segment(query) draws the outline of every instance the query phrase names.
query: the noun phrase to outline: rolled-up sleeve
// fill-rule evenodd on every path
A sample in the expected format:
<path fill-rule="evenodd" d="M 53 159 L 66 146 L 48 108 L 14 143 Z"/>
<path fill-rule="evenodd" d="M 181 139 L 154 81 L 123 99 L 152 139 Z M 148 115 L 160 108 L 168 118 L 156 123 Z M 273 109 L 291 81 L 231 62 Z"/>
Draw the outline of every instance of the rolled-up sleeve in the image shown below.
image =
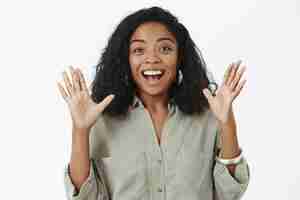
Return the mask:
<path fill-rule="evenodd" d="M 241 162 L 238 164 L 236 166 L 234 174 L 234 177 L 231 175 L 227 167 L 219 162 L 215 162 L 214 170 L 213 172 L 215 191 L 215 200 L 236 200 L 240 199 L 245 192 L 248 186 L 250 176 L 248 163 L 244 157 Z"/>
<path fill-rule="evenodd" d="M 227 167 L 223 164 L 215 160 L 213 169 L 214 195 L 214 200 L 237 200 L 241 199 L 241 198 L 245 192 L 248 186 L 250 178 L 250 172 L 248 163 L 245 157 L 246 156 L 244 156 L 241 161 L 241 162 L 237 164 L 235 168 L 234 175 L 232 176 L 229 171 Z M 220 139 L 218 133 L 217 134 L 215 146 L 216 151 L 215 156 L 219 154 L 220 150 Z"/>
<path fill-rule="evenodd" d="M 66 194 L 68 200 L 107 200 L 109 199 L 108 194 L 108 192 L 104 181 L 103 172 L 99 162 L 98 161 L 91 158 L 90 172 L 88 177 L 87 178 L 81 186 L 79 191 L 77 191 L 73 183 L 72 182 L 69 171 L 69 165 L 68 163 L 65 167 L 64 178 L 64 182 Z"/>

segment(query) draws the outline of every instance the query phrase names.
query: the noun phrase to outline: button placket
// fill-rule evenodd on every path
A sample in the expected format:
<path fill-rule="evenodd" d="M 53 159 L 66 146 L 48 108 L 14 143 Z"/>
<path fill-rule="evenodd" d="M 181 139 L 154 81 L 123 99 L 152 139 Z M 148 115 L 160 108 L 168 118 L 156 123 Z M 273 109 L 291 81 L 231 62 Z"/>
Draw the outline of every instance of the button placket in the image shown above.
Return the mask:
<path fill-rule="evenodd" d="M 162 192 L 163 191 L 161 187 L 160 186 L 157 190 L 158 192 Z"/>
<path fill-rule="evenodd" d="M 169 128 L 172 111 L 170 112 L 167 120 L 164 125 L 164 127 L 162 131 L 163 138 L 161 139 L 163 140 L 159 146 L 156 136 L 155 138 L 155 131 L 151 117 L 147 109 L 142 109 L 141 112 L 144 112 L 145 120 L 149 122 L 150 123 L 146 125 L 149 127 L 149 134 L 147 134 L 147 137 L 149 137 L 149 143 L 147 143 L 147 147 L 150 157 L 150 161 L 151 159 L 154 163 L 150 165 L 152 166 L 150 170 L 151 176 L 150 180 L 151 180 L 152 189 L 150 189 L 154 192 L 153 196 L 158 200 L 164 197 L 162 195 L 164 191 L 166 174 L 165 169 L 165 163 L 166 143 L 164 143 L 164 141 L 166 142 L 166 136 L 168 133 L 170 128 Z"/>

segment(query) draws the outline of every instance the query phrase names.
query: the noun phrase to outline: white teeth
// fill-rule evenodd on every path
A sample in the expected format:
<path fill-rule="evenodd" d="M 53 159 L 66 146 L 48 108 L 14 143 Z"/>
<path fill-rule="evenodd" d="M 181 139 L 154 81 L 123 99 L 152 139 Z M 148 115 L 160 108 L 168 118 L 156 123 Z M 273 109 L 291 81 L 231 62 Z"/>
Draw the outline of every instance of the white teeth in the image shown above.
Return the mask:
<path fill-rule="evenodd" d="M 147 70 L 142 73 L 145 75 L 158 75 L 162 74 L 162 71 L 158 70 Z"/>

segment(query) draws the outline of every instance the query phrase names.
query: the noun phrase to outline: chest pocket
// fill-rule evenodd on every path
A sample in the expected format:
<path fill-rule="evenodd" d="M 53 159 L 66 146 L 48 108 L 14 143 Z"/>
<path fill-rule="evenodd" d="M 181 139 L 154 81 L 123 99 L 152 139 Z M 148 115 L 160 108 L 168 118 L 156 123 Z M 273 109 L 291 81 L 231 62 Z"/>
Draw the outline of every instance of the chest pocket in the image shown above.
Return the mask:
<path fill-rule="evenodd" d="M 209 154 L 204 152 L 196 152 L 186 151 L 178 156 L 178 158 L 176 162 L 176 167 L 175 184 L 176 186 L 185 187 L 192 189 L 199 189 L 201 184 L 205 181 L 210 181 L 210 177 L 212 160 L 212 155 Z"/>
<path fill-rule="evenodd" d="M 116 195 L 130 198 L 134 200 L 137 196 L 142 197 L 146 195 L 147 184 L 148 178 L 147 158 L 144 152 L 127 154 L 129 156 L 119 157 L 115 156 L 102 158 L 102 160 L 105 166 L 110 184 L 111 184 L 111 193 L 117 193 Z M 133 195 L 135 196 L 130 196 Z"/>

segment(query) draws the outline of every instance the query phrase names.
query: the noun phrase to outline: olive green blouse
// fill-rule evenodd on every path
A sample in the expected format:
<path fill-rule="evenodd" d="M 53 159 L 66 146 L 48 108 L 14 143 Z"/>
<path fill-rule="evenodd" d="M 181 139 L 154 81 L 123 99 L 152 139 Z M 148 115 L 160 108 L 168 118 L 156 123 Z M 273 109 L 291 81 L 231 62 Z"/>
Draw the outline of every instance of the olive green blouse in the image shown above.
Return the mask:
<path fill-rule="evenodd" d="M 101 114 L 90 132 L 90 155 L 91 163 L 89 176 L 85 181 L 77 193 L 69 174 L 69 163 L 65 167 L 64 180 L 67 199 L 72 200 L 192 200 L 236 200 L 241 198 L 247 188 L 249 181 L 249 168 L 245 157 L 237 164 L 234 176 L 230 174 L 226 166 L 215 159 L 221 145 L 217 128 L 217 120 L 209 109 L 203 115 L 187 115 L 180 111 L 176 105 L 170 101 L 168 105 L 169 114 L 162 131 L 160 146 L 156 137 L 155 132 L 149 112 L 145 108 L 137 96 L 127 117 L 111 118 Z"/>

